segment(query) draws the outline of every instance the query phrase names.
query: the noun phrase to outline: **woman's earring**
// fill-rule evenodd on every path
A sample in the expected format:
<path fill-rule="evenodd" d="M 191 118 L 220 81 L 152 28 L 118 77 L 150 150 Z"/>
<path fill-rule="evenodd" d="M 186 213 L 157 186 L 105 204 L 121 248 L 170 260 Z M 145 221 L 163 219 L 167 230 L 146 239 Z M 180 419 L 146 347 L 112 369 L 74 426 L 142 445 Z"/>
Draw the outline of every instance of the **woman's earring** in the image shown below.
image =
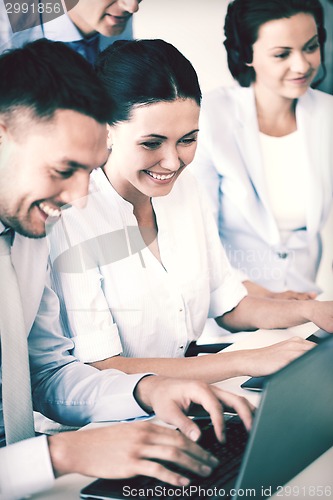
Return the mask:
<path fill-rule="evenodd" d="M 112 150 L 113 143 L 112 142 L 112 136 L 111 129 L 108 124 L 107 127 L 107 148 L 110 153 Z"/>

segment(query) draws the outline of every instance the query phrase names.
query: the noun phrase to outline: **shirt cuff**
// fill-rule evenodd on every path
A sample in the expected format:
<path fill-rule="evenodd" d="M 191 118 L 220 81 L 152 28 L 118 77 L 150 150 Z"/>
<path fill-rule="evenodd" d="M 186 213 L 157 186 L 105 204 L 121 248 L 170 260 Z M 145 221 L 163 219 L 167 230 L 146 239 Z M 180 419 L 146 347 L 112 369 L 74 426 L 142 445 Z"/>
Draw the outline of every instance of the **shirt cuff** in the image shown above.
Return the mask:
<path fill-rule="evenodd" d="M 240 269 L 238 268 L 233 268 L 233 272 L 236 277 L 242 282 L 246 281 L 250 281 L 250 279 L 247 274 Z"/>
<path fill-rule="evenodd" d="M 223 284 L 217 289 L 211 293 L 210 308 L 208 317 L 212 318 L 216 318 L 230 311 L 236 307 L 243 298 L 247 296 L 247 291 L 245 287 L 238 278 L 237 274 L 232 271 L 224 278 Z"/>
<path fill-rule="evenodd" d="M 3 448 L 0 451 L 0 500 L 12 500 L 19 499 L 52 487 L 54 483 L 54 476 L 46 436 L 38 436 L 40 437 L 31 438 Z"/>
<path fill-rule="evenodd" d="M 118 328 L 116 324 L 113 324 L 112 327 L 102 331 L 94 331 L 88 334 L 84 334 L 71 338 L 75 346 L 73 352 L 74 356 L 82 362 L 89 363 L 106 359 L 118 355 L 123 351 L 119 336 Z"/>
<path fill-rule="evenodd" d="M 145 376 L 153 376 L 156 374 L 150 373 L 145 373 L 143 374 L 129 374 L 120 378 L 119 383 L 119 387 L 121 383 L 121 388 L 117 393 L 116 402 L 113 400 L 112 409 L 112 420 L 114 421 L 131 419 L 141 417 L 146 417 L 150 415 L 139 405 L 134 396 L 134 392 L 137 385 Z M 104 397 L 100 397 L 95 405 L 91 421 L 95 422 L 110 421 L 110 412 L 109 414 L 110 399 L 108 395 Z M 103 370 L 103 372 L 107 372 L 109 370 Z"/>

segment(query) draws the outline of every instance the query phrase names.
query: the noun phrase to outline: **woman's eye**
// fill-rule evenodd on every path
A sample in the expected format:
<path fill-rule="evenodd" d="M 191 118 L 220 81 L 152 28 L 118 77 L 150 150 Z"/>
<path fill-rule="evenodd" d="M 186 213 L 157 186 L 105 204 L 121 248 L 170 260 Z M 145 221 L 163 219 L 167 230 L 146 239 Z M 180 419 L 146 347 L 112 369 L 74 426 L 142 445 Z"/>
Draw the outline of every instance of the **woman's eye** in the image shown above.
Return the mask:
<path fill-rule="evenodd" d="M 307 51 L 305 52 L 311 53 L 316 51 L 319 47 L 319 43 L 315 42 L 317 43 L 312 44 L 305 49 Z"/>
<path fill-rule="evenodd" d="M 144 147 L 148 149 L 156 149 L 162 144 L 159 142 L 143 142 L 145 143 L 140 144 Z"/>
<path fill-rule="evenodd" d="M 67 170 L 63 171 L 59 170 L 54 170 L 54 171 L 58 177 L 59 176 L 64 179 L 70 178 L 73 174 L 73 171 L 71 170 Z"/>
<path fill-rule="evenodd" d="M 275 54 L 274 57 L 280 59 L 284 59 L 288 57 L 289 56 L 289 52 L 282 52 L 284 53 Z"/>
<path fill-rule="evenodd" d="M 180 141 L 182 143 L 180 144 L 189 145 L 193 143 L 196 142 L 197 139 L 195 137 L 183 139 Z"/>

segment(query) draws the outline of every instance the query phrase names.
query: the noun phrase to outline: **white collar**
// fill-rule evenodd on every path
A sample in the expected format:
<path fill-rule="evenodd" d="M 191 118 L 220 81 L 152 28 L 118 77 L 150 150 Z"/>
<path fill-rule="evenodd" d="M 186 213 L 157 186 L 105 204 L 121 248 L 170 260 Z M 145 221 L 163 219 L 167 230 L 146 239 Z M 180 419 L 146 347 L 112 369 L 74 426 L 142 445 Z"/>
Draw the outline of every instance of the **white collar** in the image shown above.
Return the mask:
<path fill-rule="evenodd" d="M 83 36 L 67 14 L 65 14 L 43 24 L 44 33 L 44 37 L 52 41 L 71 42 L 81 40 L 83 39 Z"/>

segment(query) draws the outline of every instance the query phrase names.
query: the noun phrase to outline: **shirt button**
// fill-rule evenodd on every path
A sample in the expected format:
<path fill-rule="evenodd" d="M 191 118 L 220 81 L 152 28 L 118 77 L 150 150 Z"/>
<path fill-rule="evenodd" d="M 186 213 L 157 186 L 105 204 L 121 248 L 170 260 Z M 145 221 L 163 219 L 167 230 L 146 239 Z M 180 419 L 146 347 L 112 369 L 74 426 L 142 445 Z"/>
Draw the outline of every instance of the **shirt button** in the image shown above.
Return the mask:
<path fill-rule="evenodd" d="M 286 252 L 278 252 L 277 254 L 279 258 L 284 259 L 286 259 L 288 257 L 288 253 Z"/>
<path fill-rule="evenodd" d="M 185 347 L 182 345 L 181 344 L 180 349 L 183 349 Z"/>
<path fill-rule="evenodd" d="M 183 312 L 183 309 L 181 308 L 180 307 L 179 312 Z"/>

